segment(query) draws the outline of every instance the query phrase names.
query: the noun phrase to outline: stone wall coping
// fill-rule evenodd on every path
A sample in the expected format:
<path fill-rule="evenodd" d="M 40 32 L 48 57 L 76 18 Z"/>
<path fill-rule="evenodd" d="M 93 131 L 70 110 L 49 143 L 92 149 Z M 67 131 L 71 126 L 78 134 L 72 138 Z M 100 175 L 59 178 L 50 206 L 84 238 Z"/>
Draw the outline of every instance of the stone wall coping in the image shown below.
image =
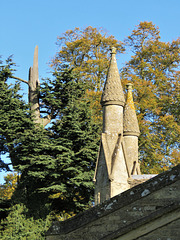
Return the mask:
<path fill-rule="evenodd" d="M 45 235 L 62 235 L 68 233 L 85 225 L 100 218 L 109 214 L 138 200 L 147 196 L 156 191 L 177 181 L 180 179 L 180 164 L 175 167 L 150 179 L 145 182 L 134 187 L 108 200 L 104 201 L 104 202 L 81 213 L 65 221 L 61 222 L 54 222 L 50 228 Z"/>
<path fill-rule="evenodd" d="M 143 174 L 141 175 L 131 175 L 131 178 L 134 179 L 140 180 L 143 179 L 150 179 L 155 177 L 156 176 L 158 175 L 156 174 Z"/>
<path fill-rule="evenodd" d="M 160 209 L 156 210 L 156 211 L 149 214 L 149 215 L 142 218 L 126 226 L 124 226 L 120 228 L 116 231 L 101 238 L 100 240 L 113 240 L 131 231 L 143 226 L 144 225 L 154 220 L 159 218 L 164 215 L 174 211 L 177 213 L 177 212 L 180 207 L 180 202 L 175 202 L 170 205 L 163 207 Z"/>

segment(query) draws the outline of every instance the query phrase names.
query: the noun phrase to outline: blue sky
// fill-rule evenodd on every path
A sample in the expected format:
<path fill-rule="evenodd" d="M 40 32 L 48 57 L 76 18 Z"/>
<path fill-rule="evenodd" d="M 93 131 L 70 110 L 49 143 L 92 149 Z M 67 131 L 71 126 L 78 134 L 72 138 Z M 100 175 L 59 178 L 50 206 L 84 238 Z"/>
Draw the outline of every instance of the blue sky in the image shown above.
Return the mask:
<path fill-rule="evenodd" d="M 84 28 L 88 26 L 99 27 L 103 27 L 110 35 L 114 35 L 117 39 L 122 41 L 126 36 L 130 35 L 131 31 L 142 21 L 152 21 L 155 25 L 159 27 L 162 41 L 171 41 L 177 39 L 180 35 L 180 13 L 179 15 L 180 4 L 180 0 L 110 0 L 63 0 L 0 0 L 0 54 L 4 60 L 9 56 L 13 54 L 13 59 L 17 66 L 16 76 L 27 80 L 29 67 L 32 66 L 34 49 L 37 44 L 39 47 L 39 71 L 40 79 L 47 77 L 49 70 L 48 63 L 57 51 L 56 42 L 57 37 L 69 29 L 73 29 L 76 27 Z M 27 87 L 21 84 L 26 98 L 27 94 Z M 0 173 L 0 183 L 3 178 L 3 173 Z"/>

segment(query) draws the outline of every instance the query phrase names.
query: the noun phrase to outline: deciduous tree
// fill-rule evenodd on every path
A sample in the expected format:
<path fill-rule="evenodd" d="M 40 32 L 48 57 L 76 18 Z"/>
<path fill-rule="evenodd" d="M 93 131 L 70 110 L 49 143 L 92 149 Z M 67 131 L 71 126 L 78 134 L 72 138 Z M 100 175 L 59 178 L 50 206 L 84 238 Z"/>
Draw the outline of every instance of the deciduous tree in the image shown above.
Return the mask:
<path fill-rule="evenodd" d="M 180 39 L 174 40 L 171 42 L 162 42 L 160 39 L 160 33 L 158 28 L 150 22 L 141 22 L 126 40 L 126 45 L 134 53 L 130 60 L 125 66 L 122 71 L 122 78 L 123 82 L 131 81 L 134 85 L 134 96 L 136 104 L 141 133 L 139 140 L 140 160 L 144 172 L 152 172 L 156 173 L 166 169 L 171 166 L 171 152 L 179 147 L 180 125 L 179 127 L 180 120 L 179 116 L 180 110 L 179 104 L 180 96 L 179 72 L 180 54 Z"/>
<path fill-rule="evenodd" d="M 73 69 L 74 72 L 79 75 L 79 79 L 82 81 L 86 81 L 89 85 L 90 89 L 99 91 L 100 89 L 101 91 L 105 80 L 110 58 L 109 51 L 112 46 L 117 47 L 117 53 L 120 53 L 124 51 L 123 44 L 119 41 L 113 36 L 108 36 L 106 32 L 101 28 L 97 29 L 90 26 L 84 29 L 76 28 L 72 30 L 67 31 L 58 37 L 57 41 L 58 51 L 52 61 L 51 66 L 55 69 L 59 71 L 66 65 Z"/>

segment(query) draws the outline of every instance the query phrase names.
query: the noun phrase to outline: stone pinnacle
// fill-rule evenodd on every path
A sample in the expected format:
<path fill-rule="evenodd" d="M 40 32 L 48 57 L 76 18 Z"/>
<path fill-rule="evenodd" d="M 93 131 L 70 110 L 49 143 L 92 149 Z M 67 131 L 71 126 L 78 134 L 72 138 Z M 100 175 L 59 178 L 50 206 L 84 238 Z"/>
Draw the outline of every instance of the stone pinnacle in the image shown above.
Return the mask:
<path fill-rule="evenodd" d="M 134 105 L 132 93 L 132 85 L 133 84 L 129 83 L 125 86 L 127 86 L 127 97 L 125 106 L 124 111 L 123 128 L 124 136 L 127 135 L 132 135 L 139 136 L 140 132 L 137 118 Z"/>
<path fill-rule="evenodd" d="M 111 52 L 111 56 L 110 65 L 108 71 L 106 80 L 104 88 L 102 95 L 101 102 L 102 106 L 105 105 L 119 105 L 124 106 L 125 100 L 120 78 L 116 60 L 116 48 L 114 47 L 112 47 Z"/>

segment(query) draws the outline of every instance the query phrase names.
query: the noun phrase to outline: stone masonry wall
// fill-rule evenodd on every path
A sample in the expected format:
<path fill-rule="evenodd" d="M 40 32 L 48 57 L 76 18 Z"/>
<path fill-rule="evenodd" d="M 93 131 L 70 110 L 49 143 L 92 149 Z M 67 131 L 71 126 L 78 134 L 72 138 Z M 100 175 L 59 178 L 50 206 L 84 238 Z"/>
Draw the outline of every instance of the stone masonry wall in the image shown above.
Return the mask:
<path fill-rule="evenodd" d="M 108 239 L 106 240 L 115 239 L 126 239 L 124 238 L 119 238 L 118 235 L 126 234 L 134 229 L 140 227 L 144 224 L 148 224 L 154 221 L 157 216 L 163 218 L 164 214 L 172 214 L 171 212 L 175 212 L 179 209 L 180 191 L 180 165 L 173 169 L 157 176 L 144 183 L 134 187 L 123 193 L 91 209 L 64 222 L 58 223 L 54 223 L 47 233 L 46 240 L 55 240 L 59 239 L 68 240 L 91 240 Z M 152 238 L 151 233 L 147 233 L 145 238 L 139 238 L 140 240 L 149 239 L 159 239 L 153 237 L 158 235 L 160 230 L 156 229 Z M 170 222 L 168 228 L 163 227 L 170 231 Z M 172 227 L 176 230 L 177 223 Z M 165 230 L 163 230 L 163 234 L 165 234 Z M 180 230 L 177 228 L 176 232 Z M 179 218 L 175 223 L 179 221 Z"/>
<path fill-rule="evenodd" d="M 137 238 L 137 240 L 179 240 L 180 238 L 180 234 L 179 230 L 180 226 L 180 219 L 177 220 L 172 222 L 149 233 L 141 237 Z"/>

